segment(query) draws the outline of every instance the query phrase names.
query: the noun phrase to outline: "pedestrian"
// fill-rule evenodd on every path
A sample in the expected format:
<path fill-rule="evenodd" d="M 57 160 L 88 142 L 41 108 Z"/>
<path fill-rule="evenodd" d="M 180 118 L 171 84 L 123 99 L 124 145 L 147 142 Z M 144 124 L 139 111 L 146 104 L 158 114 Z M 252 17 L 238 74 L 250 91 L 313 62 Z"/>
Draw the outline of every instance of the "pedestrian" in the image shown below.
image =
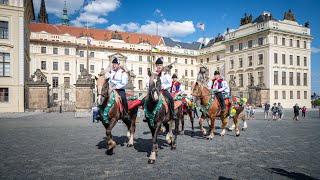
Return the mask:
<path fill-rule="evenodd" d="M 305 115 L 307 108 L 305 106 L 303 106 L 302 111 L 302 115 L 305 119 Z"/>
<path fill-rule="evenodd" d="M 199 118 L 196 107 L 193 101 L 193 100 L 192 98 L 188 104 L 190 108 L 194 113 L 194 119 L 195 117 L 196 115 L 198 119 Z"/>
<path fill-rule="evenodd" d="M 278 108 L 276 103 L 274 103 L 272 108 L 271 109 L 272 115 L 272 119 L 275 120 L 277 119 L 277 116 Z"/>
<path fill-rule="evenodd" d="M 249 104 L 247 103 L 245 107 L 245 120 L 249 120 L 251 108 Z"/>
<path fill-rule="evenodd" d="M 282 120 L 283 114 L 283 108 L 281 104 L 282 103 L 278 103 L 278 120 Z"/>
<path fill-rule="evenodd" d="M 255 110 L 256 108 L 254 104 L 251 106 L 250 113 L 250 119 L 253 120 L 255 119 Z"/>
<path fill-rule="evenodd" d="M 294 120 L 298 121 L 299 113 L 300 109 L 302 109 L 298 106 L 297 102 L 294 107 L 293 105 L 294 115 L 293 121 Z"/>
<path fill-rule="evenodd" d="M 267 118 L 269 121 L 269 115 L 270 105 L 267 101 L 264 106 L 265 107 L 264 110 L 264 117 L 265 121 Z"/>

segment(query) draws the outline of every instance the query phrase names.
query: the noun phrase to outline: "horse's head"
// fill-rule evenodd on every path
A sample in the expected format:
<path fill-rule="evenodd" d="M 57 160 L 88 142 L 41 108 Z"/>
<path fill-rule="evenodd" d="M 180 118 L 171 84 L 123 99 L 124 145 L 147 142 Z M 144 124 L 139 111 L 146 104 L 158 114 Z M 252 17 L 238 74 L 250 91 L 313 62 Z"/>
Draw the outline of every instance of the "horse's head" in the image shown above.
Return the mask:
<path fill-rule="evenodd" d="M 103 103 L 107 97 L 108 91 L 108 80 L 103 76 L 98 77 L 100 78 L 95 77 L 96 81 L 97 97 L 97 104 L 98 106 L 103 104 Z"/>
<path fill-rule="evenodd" d="M 203 94 L 203 92 L 202 92 L 204 88 L 204 87 L 201 83 L 197 82 L 196 82 L 192 85 L 191 90 L 191 94 L 192 96 L 198 98 L 196 97 L 201 97 Z"/>
<path fill-rule="evenodd" d="M 152 98 L 152 99 L 156 101 L 159 100 L 159 96 L 161 88 L 161 81 L 160 76 L 161 78 L 161 72 L 160 74 L 148 72 L 149 78 L 149 87 L 148 96 Z"/>

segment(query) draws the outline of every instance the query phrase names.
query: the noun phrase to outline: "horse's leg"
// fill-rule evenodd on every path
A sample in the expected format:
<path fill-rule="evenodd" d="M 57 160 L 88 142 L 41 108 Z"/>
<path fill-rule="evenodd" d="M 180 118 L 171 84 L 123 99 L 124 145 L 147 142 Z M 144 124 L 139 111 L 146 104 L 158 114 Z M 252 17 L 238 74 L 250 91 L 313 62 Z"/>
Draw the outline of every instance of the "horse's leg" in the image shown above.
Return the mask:
<path fill-rule="evenodd" d="M 188 113 L 192 127 L 192 134 L 194 134 L 194 119 L 192 115 L 192 111 L 188 111 Z"/>
<path fill-rule="evenodd" d="M 179 131 L 179 124 L 180 120 L 179 119 L 184 117 L 183 114 L 181 106 L 177 109 L 179 110 L 178 114 L 179 112 L 179 117 L 176 121 L 175 119 L 175 135 L 172 145 L 171 149 L 174 150 L 176 149 L 177 138 Z"/>
<path fill-rule="evenodd" d="M 127 146 L 130 147 L 133 145 L 133 140 L 136 127 L 136 121 L 138 109 L 138 107 L 136 107 L 130 111 L 131 123 L 130 130 L 129 128 L 130 137 L 129 135 L 128 140 L 129 138 Z"/>
<path fill-rule="evenodd" d="M 225 129 L 229 122 L 229 116 L 225 117 L 227 118 L 222 119 L 222 124 L 221 128 L 222 130 L 220 134 L 218 135 L 223 136 L 225 135 Z"/>
<path fill-rule="evenodd" d="M 233 122 L 232 125 L 228 128 L 226 129 L 229 131 L 233 131 L 235 127 L 235 124 Z"/>
<path fill-rule="evenodd" d="M 108 127 L 106 131 L 107 139 L 107 153 L 108 155 L 112 155 L 113 154 L 113 150 L 116 145 L 116 144 L 112 139 L 112 134 L 111 132 L 114 126 L 116 125 L 117 121 L 115 118 L 112 118 L 110 121 L 109 127 Z"/>
<path fill-rule="evenodd" d="M 152 148 L 149 158 L 148 163 L 150 164 L 154 164 L 156 159 L 157 151 L 158 149 L 157 138 L 161 125 L 161 123 L 159 122 L 155 124 L 157 126 L 154 128 L 154 132 L 152 140 Z"/>
<path fill-rule="evenodd" d="M 171 145 L 172 142 L 170 136 L 170 128 L 171 130 L 170 125 L 168 122 L 164 122 L 163 125 L 165 126 L 166 132 L 166 139 L 168 144 Z"/>
<path fill-rule="evenodd" d="M 210 118 L 211 122 L 210 129 L 210 135 L 207 136 L 207 138 L 208 140 L 212 140 L 214 136 L 214 132 L 215 124 L 214 126 L 215 122 L 215 112 L 213 113 L 212 114 Z"/>
<path fill-rule="evenodd" d="M 178 119 L 181 119 L 181 126 L 182 128 L 180 132 L 178 133 L 181 135 L 185 134 L 184 133 L 184 113 L 181 113 L 183 114 L 179 116 Z M 178 113 L 180 113 L 179 111 Z M 180 116 L 181 116 L 181 117 L 180 118 Z"/>
<path fill-rule="evenodd" d="M 238 114 L 236 114 L 235 116 L 234 114 L 233 120 L 234 118 L 235 130 L 237 138 L 239 135 L 240 137 L 240 132 L 238 126 L 239 125 Z"/>
<path fill-rule="evenodd" d="M 205 128 L 203 128 L 203 124 L 202 126 L 204 120 L 202 116 L 200 119 L 199 117 L 199 124 L 201 133 L 202 131 L 202 133 L 204 137 L 207 133 Z"/>

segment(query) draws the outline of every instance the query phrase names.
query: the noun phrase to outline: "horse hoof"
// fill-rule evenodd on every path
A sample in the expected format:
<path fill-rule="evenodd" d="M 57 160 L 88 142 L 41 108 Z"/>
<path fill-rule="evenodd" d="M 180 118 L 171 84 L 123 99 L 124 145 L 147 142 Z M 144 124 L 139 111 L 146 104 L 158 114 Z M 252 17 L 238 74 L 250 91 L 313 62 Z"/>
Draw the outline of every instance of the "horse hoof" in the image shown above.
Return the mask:
<path fill-rule="evenodd" d="M 248 128 L 242 128 L 242 131 L 244 131 Z"/>
<path fill-rule="evenodd" d="M 232 129 L 227 128 L 228 131 L 232 131 Z"/>
<path fill-rule="evenodd" d="M 207 136 L 206 139 L 208 140 L 212 140 L 213 138 L 209 136 Z"/>
<path fill-rule="evenodd" d="M 239 137 L 240 135 L 241 134 L 236 134 L 236 137 Z"/>
<path fill-rule="evenodd" d="M 180 131 L 179 134 L 180 135 L 184 135 L 184 131 Z"/>
<path fill-rule="evenodd" d="M 224 136 L 224 134 L 219 134 L 219 136 Z"/>
<path fill-rule="evenodd" d="M 176 150 L 176 147 L 171 147 L 171 150 Z"/>
<path fill-rule="evenodd" d="M 106 151 L 107 156 L 108 155 L 113 155 L 114 153 L 113 152 L 113 148 Z"/>
<path fill-rule="evenodd" d="M 131 144 L 127 144 L 127 147 L 132 147 L 134 145 Z"/>
<path fill-rule="evenodd" d="M 148 164 L 154 164 L 155 162 L 155 160 L 151 159 L 149 159 L 148 162 Z"/>

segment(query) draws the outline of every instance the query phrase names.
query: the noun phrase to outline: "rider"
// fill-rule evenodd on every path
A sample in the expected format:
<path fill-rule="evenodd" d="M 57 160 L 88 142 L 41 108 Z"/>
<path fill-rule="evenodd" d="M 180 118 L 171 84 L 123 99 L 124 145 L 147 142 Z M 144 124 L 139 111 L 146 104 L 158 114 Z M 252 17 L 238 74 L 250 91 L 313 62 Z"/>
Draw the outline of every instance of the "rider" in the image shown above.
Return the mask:
<path fill-rule="evenodd" d="M 172 119 L 175 120 L 177 120 L 178 119 L 176 114 L 174 111 L 174 104 L 173 99 L 169 92 L 172 83 L 172 79 L 169 73 L 168 74 L 168 70 L 164 69 L 164 72 L 162 72 L 163 66 L 163 57 L 161 57 L 157 59 L 155 65 L 156 63 L 156 73 L 161 73 L 161 89 L 163 93 L 164 96 L 168 98 L 169 102 L 169 107 L 172 115 Z"/>
<path fill-rule="evenodd" d="M 109 79 L 109 83 L 113 90 L 117 91 L 121 98 L 122 104 L 124 108 L 124 111 L 123 116 L 124 120 L 130 121 L 130 119 L 128 113 L 128 107 L 125 89 L 126 84 L 127 86 L 128 80 L 128 74 L 121 68 L 120 67 L 120 61 L 115 57 L 112 62 L 113 69 L 111 72 L 110 70 L 108 75 Z"/>
<path fill-rule="evenodd" d="M 214 78 L 213 80 L 208 82 L 208 88 L 212 89 L 212 90 L 217 96 L 220 102 L 222 107 L 221 106 L 221 111 L 225 113 L 226 107 L 224 100 L 223 95 L 224 94 L 228 95 L 230 91 L 228 84 L 220 74 L 220 73 L 217 69 L 214 73 Z"/>
<path fill-rule="evenodd" d="M 182 93 L 181 87 L 181 83 L 177 80 L 177 75 L 175 74 L 173 74 L 172 79 L 173 80 L 171 84 L 170 93 L 174 94 L 178 94 L 178 95 Z"/>

